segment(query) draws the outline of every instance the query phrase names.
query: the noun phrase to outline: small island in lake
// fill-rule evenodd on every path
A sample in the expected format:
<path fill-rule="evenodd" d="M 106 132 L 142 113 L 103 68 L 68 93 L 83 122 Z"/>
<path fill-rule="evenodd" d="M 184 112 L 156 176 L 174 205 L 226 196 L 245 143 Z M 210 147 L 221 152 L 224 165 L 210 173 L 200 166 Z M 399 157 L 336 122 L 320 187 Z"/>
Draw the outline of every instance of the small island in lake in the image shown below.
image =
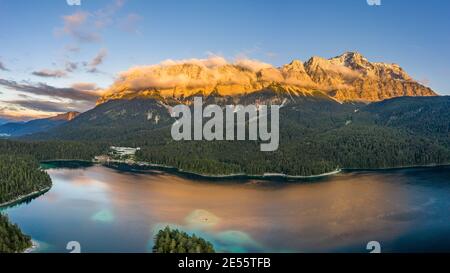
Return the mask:
<path fill-rule="evenodd" d="M 196 236 L 195 234 L 191 236 L 184 232 L 180 231 L 177 229 L 172 229 L 167 226 L 166 228 L 158 232 L 155 238 L 155 244 L 153 248 L 153 253 L 214 253 L 215 251 L 212 244 L 202 238 Z"/>

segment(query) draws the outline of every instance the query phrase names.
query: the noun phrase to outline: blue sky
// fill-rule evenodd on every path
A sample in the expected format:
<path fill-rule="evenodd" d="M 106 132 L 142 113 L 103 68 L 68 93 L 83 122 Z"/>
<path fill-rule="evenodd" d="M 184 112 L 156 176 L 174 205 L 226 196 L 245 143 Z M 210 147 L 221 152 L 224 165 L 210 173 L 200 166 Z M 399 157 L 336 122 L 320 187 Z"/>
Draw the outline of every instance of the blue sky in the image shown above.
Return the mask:
<path fill-rule="evenodd" d="M 0 116 L 26 118 L 49 115 L 67 110 L 86 110 L 93 106 L 95 89 L 108 87 L 118 73 L 137 65 L 149 65 L 168 59 L 204 58 L 211 54 L 220 55 L 230 60 L 243 57 L 260 60 L 278 66 L 289 62 L 293 59 L 306 60 L 315 55 L 329 58 L 347 51 L 358 51 L 372 61 L 392 62 L 400 64 L 412 77 L 431 87 L 441 95 L 450 95 L 450 1 L 381 0 L 381 6 L 369 6 L 365 0 L 266 1 L 250 0 L 150 0 L 81 0 L 81 6 L 69 6 L 65 0 L 0 0 Z M 82 89 L 81 94 L 73 94 Z"/>

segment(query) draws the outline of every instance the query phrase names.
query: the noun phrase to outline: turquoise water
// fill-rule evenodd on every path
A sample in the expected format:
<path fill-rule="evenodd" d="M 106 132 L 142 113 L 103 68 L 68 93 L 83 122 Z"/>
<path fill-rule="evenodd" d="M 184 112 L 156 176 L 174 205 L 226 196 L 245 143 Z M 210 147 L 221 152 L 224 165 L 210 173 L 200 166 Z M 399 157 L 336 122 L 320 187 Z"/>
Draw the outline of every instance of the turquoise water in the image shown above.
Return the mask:
<path fill-rule="evenodd" d="M 225 181 L 199 181 L 161 172 L 142 173 L 118 170 L 95 165 L 76 168 L 60 168 L 48 170 L 54 184 L 51 190 L 30 202 L 25 202 L 6 210 L 12 221 L 16 223 L 40 245 L 38 252 L 69 252 L 66 248 L 67 242 L 76 241 L 80 243 L 82 252 L 150 252 L 153 244 L 152 239 L 158 229 L 170 225 L 201 236 L 211 241 L 218 252 L 367 252 L 366 245 L 369 241 L 379 241 L 384 252 L 397 252 L 450 251 L 450 167 L 421 168 L 385 171 L 344 173 L 311 182 L 285 183 L 253 180 Z"/>

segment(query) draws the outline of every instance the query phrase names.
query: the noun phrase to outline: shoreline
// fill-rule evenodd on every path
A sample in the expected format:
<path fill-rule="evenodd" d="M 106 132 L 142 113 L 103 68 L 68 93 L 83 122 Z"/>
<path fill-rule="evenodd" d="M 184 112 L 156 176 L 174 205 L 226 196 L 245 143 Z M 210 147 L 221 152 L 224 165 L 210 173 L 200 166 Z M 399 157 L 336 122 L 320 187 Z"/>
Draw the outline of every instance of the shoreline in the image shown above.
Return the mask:
<path fill-rule="evenodd" d="M 5 202 L 0 204 L 0 209 L 3 209 L 11 206 L 17 204 L 15 203 L 20 203 L 24 201 L 26 199 L 41 195 L 45 193 L 51 189 L 51 186 L 40 190 L 38 190 L 33 192 L 25 195 L 22 195 L 10 201 Z"/>
<path fill-rule="evenodd" d="M 420 165 L 402 166 L 394 167 L 374 168 L 344 168 L 343 171 L 355 172 L 370 171 L 385 171 L 396 170 L 409 169 L 422 168 L 426 168 L 443 167 L 450 166 L 450 163 L 444 163 L 440 164 L 434 164 Z"/>
<path fill-rule="evenodd" d="M 108 162 L 97 162 L 93 161 L 94 164 L 99 164 L 104 166 L 108 166 L 108 163 L 113 163 L 123 164 L 133 168 L 134 164 L 140 167 L 148 167 L 158 169 L 162 169 L 162 171 L 167 171 L 181 175 L 194 176 L 205 179 L 259 179 L 263 180 L 280 179 L 292 179 L 305 180 L 319 178 L 323 178 L 336 175 L 344 172 L 385 171 L 420 168 L 429 168 L 450 166 L 450 163 L 440 164 L 417 165 L 382 168 L 338 168 L 332 171 L 320 174 L 307 176 L 292 175 L 279 173 L 265 173 L 262 175 L 251 175 L 243 173 L 223 175 L 211 175 L 192 172 L 183 170 L 176 167 L 152 163 L 140 162 L 127 162 L 119 160 L 112 160 Z"/>
<path fill-rule="evenodd" d="M 46 160 L 41 163 L 62 162 L 77 162 L 97 164 L 107 167 L 118 168 L 113 164 L 122 164 L 127 166 L 134 170 L 139 171 L 139 169 L 133 168 L 135 166 L 147 168 L 151 170 L 158 170 L 169 173 L 174 173 L 177 175 L 182 175 L 193 176 L 204 179 L 259 179 L 263 180 L 280 179 L 291 179 L 296 180 L 322 178 L 339 174 L 345 172 L 381 171 L 400 170 L 404 169 L 425 168 L 441 167 L 450 166 L 450 163 L 437 164 L 417 165 L 392 167 L 378 168 L 340 168 L 327 172 L 319 174 L 306 176 L 285 174 L 281 173 L 265 173 L 261 175 L 254 175 L 243 173 L 222 174 L 222 175 L 205 174 L 188 171 L 172 166 L 146 162 L 123 160 L 116 160 L 100 161 L 94 160 L 90 161 L 84 160 L 64 160 L 59 159 L 55 160 Z"/>
<path fill-rule="evenodd" d="M 99 164 L 104 166 L 108 166 L 115 167 L 110 165 L 110 163 L 123 164 L 128 166 L 132 168 L 134 166 L 155 168 L 156 169 L 161 169 L 164 171 L 171 171 L 183 175 L 187 175 L 199 177 L 205 179 L 254 179 L 269 180 L 273 178 L 292 179 L 307 179 L 320 178 L 329 176 L 341 173 L 344 170 L 339 168 L 332 171 L 320 174 L 307 176 L 290 175 L 281 173 L 265 173 L 261 175 L 255 175 L 243 173 L 231 174 L 214 175 L 210 174 L 204 174 L 188 171 L 172 166 L 143 162 L 128 162 L 120 160 L 110 160 L 106 162 L 93 161 L 94 164 Z"/>
<path fill-rule="evenodd" d="M 32 246 L 24 250 L 22 253 L 27 254 L 31 253 L 38 249 L 40 245 L 39 244 L 37 241 L 33 240 L 31 240 L 32 244 Z"/>
<path fill-rule="evenodd" d="M 104 165 L 108 166 L 108 163 L 115 163 L 124 164 L 131 167 L 135 165 L 142 167 L 146 167 L 157 168 L 165 170 L 174 171 L 177 173 L 182 174 L 197 176 L 202 178 L 211 179 L 218 179 L 222 178 L 226 179 L 233 178 L 262 179 L 278 178 L 297 179 L 308 179 L 321 178 L 338 174 L 345 172 L 353 172 L 376 171 L 383 171 L 398 170 L 407 169 L 424 168 L 443 167 L 450 166 L 450 163 L 436 164 L 419 165 L 403 166 L 394 167 L 376 168 L 338 168 L 334 170 L 327 172 L 319 174 L 306 176 L 296 175 L 292 175 L 280 173 L 265 173 L 261 175 L 255 175 L 243 173 L 232 174 L 214 175 L 205 174 L 188 171 L 172 166 L 143 162 L 128 162 L 120 160 L 111 160 L 107 162 L 101 162 L 93 161 L 94 164 Z"/>

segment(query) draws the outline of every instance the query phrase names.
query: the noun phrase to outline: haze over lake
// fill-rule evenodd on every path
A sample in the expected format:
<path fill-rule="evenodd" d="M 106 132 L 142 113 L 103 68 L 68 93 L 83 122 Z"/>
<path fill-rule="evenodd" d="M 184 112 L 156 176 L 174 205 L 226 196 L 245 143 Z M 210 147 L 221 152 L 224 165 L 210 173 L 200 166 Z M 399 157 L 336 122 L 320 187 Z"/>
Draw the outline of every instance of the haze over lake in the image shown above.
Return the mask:
<path fill-rule="evenodd" d="M 147 173 L 116 170 L 98 165 L 76 169 L 56 168 L 47 170 L 53 181 L 53 187 L 49 192 L 27 203 L 6 209 L 12 222 L 17 223 L 25 233 L 31 235 L 40 245 L 39 252 L 68 252 L 65 245 L 70 241 L 79 241 L 83 252 L 151 252 L 153 237 L 158 229 L 170 225 L 201 236 L 212 242 L 218 252 L 368 252 L 365 245 L 370 241 L 380 241 L 383 252 L 395 252 L 450 251 L 450 167 L 421 168 L 370 172 L 358 172 L 344 173 L 321 179 L 293 183 L 253 180 L 200 181 L 156 171 Z"/>

